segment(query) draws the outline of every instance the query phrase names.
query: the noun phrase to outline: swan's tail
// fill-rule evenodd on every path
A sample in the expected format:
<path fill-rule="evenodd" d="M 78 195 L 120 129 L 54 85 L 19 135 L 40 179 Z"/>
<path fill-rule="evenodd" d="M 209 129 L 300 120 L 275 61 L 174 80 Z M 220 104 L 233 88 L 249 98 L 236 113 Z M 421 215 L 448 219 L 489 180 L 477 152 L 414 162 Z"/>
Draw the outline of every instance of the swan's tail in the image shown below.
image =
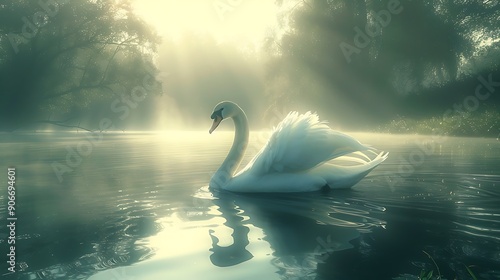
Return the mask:
<path fill-rule="evenodd" d="M 369 164 L 374 164 L 375 168 L 377 166 L 388 158 L 389 152 L 380 152 L 373 160 L 368 163 Z"/>
<path fill-rule="evenodd" d="M 349 164 L 348 166 L 331 164 L 326 164 L 318 170 L 322 173 L 325 180 L 327 181 L 330 188 L 349 188 L 356 184 L 381 163 L 388 158 L 388 152 L 380 152 L 378 153 L 372 150 L 368 150 L 377 157 L 371 159 L 366 153 L 358 152 L 353 153 L 348 156 L 343 156 L 337 160 Z"/>
<path fill-rule="evenodd" d="M 355 166 L 367 166 L 367 165 L 375 167 L 384 161 L 388 158 L 389 152 L 376 152 L 374 148 L 370 149 L 365 152 L 357 151 L 359 152 L 354 152 L 349 155 L 343 156 L 338 158 L 337 160 L 342 161 L 344 161 L 351 164 L 355 164 Z M 366 153 L 368 153 L 370 153 L 376 156 L 375 158 L 371 159 Z"/>

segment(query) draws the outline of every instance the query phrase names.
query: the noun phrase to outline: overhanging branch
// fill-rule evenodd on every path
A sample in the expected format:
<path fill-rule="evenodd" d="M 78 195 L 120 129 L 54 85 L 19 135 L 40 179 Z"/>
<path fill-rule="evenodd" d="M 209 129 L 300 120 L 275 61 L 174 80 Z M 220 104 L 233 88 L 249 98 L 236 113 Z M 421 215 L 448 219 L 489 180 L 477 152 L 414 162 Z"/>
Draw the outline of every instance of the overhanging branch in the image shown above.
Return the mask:
<path fill-rule="evenodd" d="M 65 122 L 59 121 L 55 121 L 46 120 L 42 121 L 38 121 L 35 123 L 42 123 L 54 125 L 63 127 L 72 128 L 76 128 L 84 130 L 89 132 L 93 132 L 93 131 L 79 125 L 73 125 L 65 124 Z"/>

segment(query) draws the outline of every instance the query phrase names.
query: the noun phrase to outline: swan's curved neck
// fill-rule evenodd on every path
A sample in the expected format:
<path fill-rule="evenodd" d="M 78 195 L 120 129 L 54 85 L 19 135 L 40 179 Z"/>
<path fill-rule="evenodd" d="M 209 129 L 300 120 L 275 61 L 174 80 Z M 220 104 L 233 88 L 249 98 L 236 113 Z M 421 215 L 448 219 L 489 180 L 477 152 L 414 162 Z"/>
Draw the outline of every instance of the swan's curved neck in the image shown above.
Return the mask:
<path fill-rule="evenodd" d="M 235 127 L 235 133 L 233 143 L 231 148 L 226 158 L 220 167 L 217 171 L 212 178 L 211 183 L 212 184 L 220 187 L 224 185 L 232 178 L 242 159 L 248 143 L 249 133 L 248 123 L 246 115 L 241 108 L 237 107 L 235 108 L 236 114 L 232 117 Z"/>

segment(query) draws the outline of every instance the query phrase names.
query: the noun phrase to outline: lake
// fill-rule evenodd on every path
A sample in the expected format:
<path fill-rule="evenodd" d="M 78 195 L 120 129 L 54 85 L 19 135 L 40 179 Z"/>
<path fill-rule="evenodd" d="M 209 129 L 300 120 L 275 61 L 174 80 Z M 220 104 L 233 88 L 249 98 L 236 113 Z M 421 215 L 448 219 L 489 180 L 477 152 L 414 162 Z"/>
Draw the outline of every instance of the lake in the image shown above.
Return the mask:
<path fill-rule="evenodd" d="M 423 270 L 448 279 L 471 279 L 467 267 L 480 279 L 500 279 L 500 142 L 496 139 L 463 138 L 352 133 L 359 141 L 390 153 L 389 158 L 350 190 L 297 194 L 241 194 L 216 191 L 208 188 L 209 179 L 225 157 L 232 141 L 232 132 L 217 131 L 212 135 L 202 132 L 133 133 L 26 133 L 2 134 L 0 144 L 0 220 L 2 224 L 0 233 L 1 279 L 88 279 L 95 280 L 218 279 L 417 279 Z M 16 272 L 8 275 L 8 195 L 7 167 L 15 168 L 16 205 L 15 252 Z M 243 165 L 261 148 L 269 132 L 252 132 Z"/>

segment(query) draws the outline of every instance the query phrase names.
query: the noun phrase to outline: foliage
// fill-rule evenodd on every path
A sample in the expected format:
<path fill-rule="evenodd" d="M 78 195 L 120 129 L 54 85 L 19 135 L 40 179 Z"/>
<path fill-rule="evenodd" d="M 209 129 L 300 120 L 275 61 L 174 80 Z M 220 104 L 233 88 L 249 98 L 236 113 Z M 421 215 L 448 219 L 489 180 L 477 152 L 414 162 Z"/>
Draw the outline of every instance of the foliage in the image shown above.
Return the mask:
<path fill-rule="evenodd" d="M 133 13 L 130 2 L 123 0 L 89 0 L 71 1 L 67 0 L 49 1 L 9 0 L 0 5 L 0 130 L 11 130 L 41 119 L 67 118 L 77 116 L 85 108 L 97 101 L 109 100 L 129 91 L 136 85 L 141 85 L 145 74 L 157 72 L 152 61 L 159 39 L 149 27 Z M 160 92 L 160 87 L 156 86 L 155 92 Z"/>
<path fill-rule="evenodd" d="M 456 136 L 472 136 L 499 137 L 500 133 L 500 112 L 491 109 L 478 113 L 472 113 L 468 112 L 463 114 L 454 114 L 449 116 L 433 117 L 422 119 L 416 119 L 400 117 L 391 121 L 385 125 L 380 126 L 377 131 L 391 133 L 428 134 L 426 135 L 434 134 Z"/>
<path fill-rule="evenodd" d="M 405 279 L 426 280 L 444 280 L 443 275 L 442 275 L 439 267 L 432 256 L 428 253 L 425 251 L 422 252 L 432 261 L 433 265 L 436 269 L 436 273 L 435 274 L 434 270 L 430 270 L 422 269 L 419 275 L 418 276 L 409 274 L 400 275 L 400 276 L 393 279 Z M 470 268 L 469 266 L 465 266 L 466 271 L 470 275 L 472 280 L 477 280 L 477 278 Z M 453 279 L 457 279 L 456 277 Z"/>
<path fill-rule="evenodd" d="M 298 1 L 294 0 L 281 0 L 283 7 L 296 3 L 292 12 L 283 15 L 282 22 L 290 22 L 290 28 L 284 35 L 268 42 L 268 52 L 275 54 L 268 60 L 268 87 L 276 100 L 291 100 L 299 103 L 308 102 L 308 107 L 319 108 L 328 119 L 337 120 L 342 125 L 353 128 L 364 122 L 364 128 L 394 119 L 395 114 L 406 115 L 413 118 L 429 118 L 440 114 L 454 103 L 473 93 L 478 83 L 478 76 L 493 75 L 495 81 L 500 80 L 500 30 L 497 23 L 500 12 L 497 1 L 445 1 L 429 0 L 419 1 L 317 0 Z M 387 16 L 388 6 L 392 3 L 400 3 L 400 11 Z M 500 98 L 495 94 L 485 102 L 500 105 Z M 351 53 L 342 51 L 341 45 L 357 49 Z M 281 87 L 276 87 L 284 78 L 289 82 Z M 366 37 L 366 44 L 358 44 L 362 37 Z M 371 37 L 366 30 L 374 30 Z"/>
<path fill-rule="evenodd" d="M 428 271 L 430 272 L 424 272 L 426 271 L 422 270 L 420 276 L 418 277 L 422 280 L 442 279 L 441 278 L 441 273 L 439 267 L 435 261 L 427 252 L 423 251 L 423 253 L 427 255 L 427 256 L 433 263 L 437 270 L 437 274 L 433 279 L 433 270 Z"/>

